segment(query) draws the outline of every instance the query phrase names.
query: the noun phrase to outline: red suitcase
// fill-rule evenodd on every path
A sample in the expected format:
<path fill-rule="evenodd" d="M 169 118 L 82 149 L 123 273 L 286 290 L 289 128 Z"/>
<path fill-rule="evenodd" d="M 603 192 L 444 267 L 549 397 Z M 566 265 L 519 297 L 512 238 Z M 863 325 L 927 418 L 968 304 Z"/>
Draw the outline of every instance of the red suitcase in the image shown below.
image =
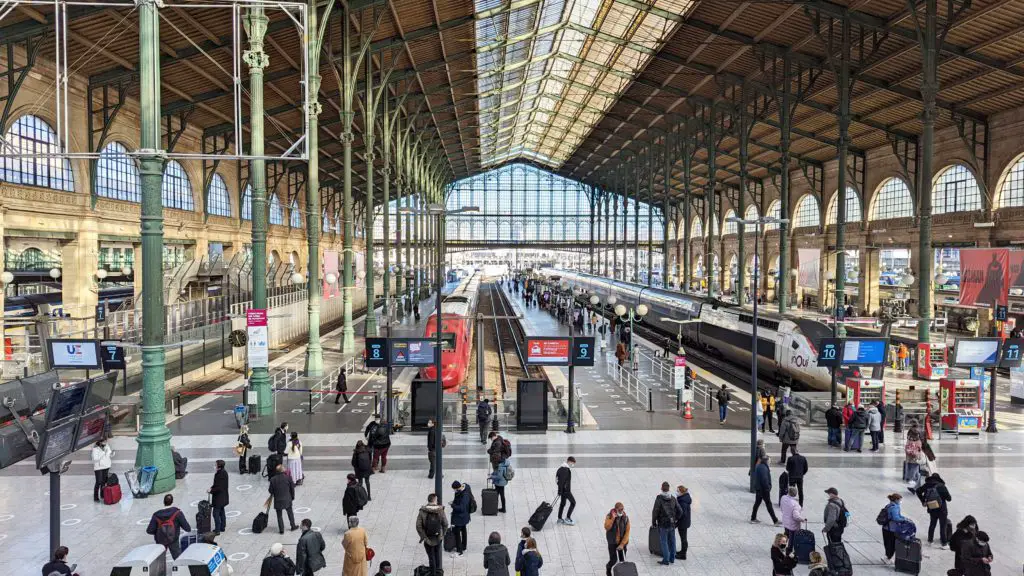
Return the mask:
<path fill-rule="evenodd" d="M 119 485 L 107 485 L 102 488 L 102 497 L 104 504 L 109 505 L 117 504 L 121 499 L 122 493 Z"/>

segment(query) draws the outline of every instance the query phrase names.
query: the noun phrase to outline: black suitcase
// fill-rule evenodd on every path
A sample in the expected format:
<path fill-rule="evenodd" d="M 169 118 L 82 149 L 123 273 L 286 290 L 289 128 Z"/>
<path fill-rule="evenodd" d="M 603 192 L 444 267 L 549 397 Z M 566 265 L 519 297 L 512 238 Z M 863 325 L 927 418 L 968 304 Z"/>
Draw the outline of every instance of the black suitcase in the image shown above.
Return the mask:
<path fill-rule="evenodd" d="M 661 557 L 662 556 L 660 538 L 659 528 L 655 526 L 651 526 L 649 529 L 648 542 L 648 549 L 650 554 Z"/>
<path fill-rule="evenodd" d="M 896 540 L 894 563 L 894 567 L 896 572 L 915 575 L 920 573 L 922 556 L 922 547 L 920 539 L 916 538 L 910 541 Z"/>
<path fill-rule="evenodd" d="M 814 533 L 808 530 L 801 529 L 793 533 L 792 542 L 795 555 L 798 563 L 805 564 L 810 564 L 810 554 L 815 550 L 816 544 Z"/>
<path fill-rule="evenodd" d="M 192 534 L 194 533 L 187 533 L 189 534 L 182 535 L 179 540 L 180 551 L 185 551 L 191 544 L 195 544 L 200 542 L 200 533 Z"/>
<path fill-rule="evenodd" d="M 545 501 L 541 503 L 528 520 L 528 523 L 534 531 L 540 531 L 543 527 L 551 514 L 553 510 L 553 505 Z"/>
<path fill-rule="evenodd" d="M 456 547 L 456 541 L 454 533 L 450 526 L 446 531 L 443 538 L 443 548 L 445 552 L 451 552 L 455 551 Z"/>
<path fill-rule="evenodd" d="M 259 474 L 261 470 L 261 456 L 257 454 L 248 456 L 247 470 L 249 474 Z"/>
<path fill-rule="evenodd" d="M 266 528 L 269 521 L 269 517 L 266 511 L 261 511 L 253 520 L 251 528 L 253 533 L 258 534 L 262 533 Z"/>
<path fill-rule="evenodd" d="M 825 555 L 829 570 L 836 576 L 852 576 L 852 562 L 842 542 L 833 542 L 825 545 L 824 548 Z"/>
<path fill-rule="evenodd" d="M 432 571 L 429 566 L 418 566 L 414 572 L 414 576 L 443 576 L 444 572 L 443 569 L 439 568 Z"/>
<path fill-rule="evenodd" d="M 201 500 L 198 504 L 198 510 L 196 516 L 196 531 L 200 534 L 204 534 L 212 531 L 212 508 L 209 500 Z"/>
<path fill-rule="evenodd" d="M 483 516 L 496 516 L 498 513 L 498 494 L 496 489 L 492 488 L 486 488 L 481 491 L 481 511 Z"/>

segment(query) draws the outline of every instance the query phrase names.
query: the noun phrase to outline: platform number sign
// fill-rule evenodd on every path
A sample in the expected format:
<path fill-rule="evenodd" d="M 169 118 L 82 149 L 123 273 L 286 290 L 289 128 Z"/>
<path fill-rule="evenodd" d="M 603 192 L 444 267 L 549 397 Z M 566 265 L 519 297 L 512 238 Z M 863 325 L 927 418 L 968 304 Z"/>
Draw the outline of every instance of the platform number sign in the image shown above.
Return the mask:
<path fill-rule="evenodd" d="M 572 342 L 572 357 L 571 362 L 573 366 L 594 366 L 595 337 L 575 337 Z"/>
<path fill-rule="evenodd" d="M 818 347 L 819 349 L 817 363 L 817 367 L 837 367 L 840 365 L 842 356 L 842 339 L 836 338 L 822 338 Z"/>
<path fill-rule="evenodd" d="M 387 344 L 387 338 L 365 338 L 365 363 L 366 367 L 370 368 L 387 367 L 388 363 Z"/>
<path fill-rule="evenodd" d="M 1008 318 L 1008 307 L 1004 305 L 996 305 L 994 312 L 994 320 L 1001 322 L 1006 322 Z"/>
<path fill-rule="evenodd" d="M 999 366 L 1009 368 L 1018 367 L 1022 365 L 1022 352 L 1024 352 L 1024 338 L 1009 338 L 1004 341 L 1002 348 L 1002 355 Z"/>
<path fill-rule="evenodd" d="M 101 358 L 104 371 L 121 370 L 126 367 L 123 347 L 116 345 L 109 345 L 105 344 L 101 346 Z"/>

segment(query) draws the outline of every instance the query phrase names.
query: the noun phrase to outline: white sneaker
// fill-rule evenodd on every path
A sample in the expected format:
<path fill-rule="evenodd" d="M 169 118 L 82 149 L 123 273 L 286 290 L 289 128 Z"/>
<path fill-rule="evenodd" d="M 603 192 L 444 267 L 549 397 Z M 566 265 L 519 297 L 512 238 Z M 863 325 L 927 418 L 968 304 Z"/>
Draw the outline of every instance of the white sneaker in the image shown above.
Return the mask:
<path fill-rule="evenodd" d="M 948 546 L 944 544 L 943 544 L 939 546 L 940 551 L 941 550 L 948 550 Z"/>
<path fill-rule="evenodd" d="M 576 524 L 574 520 L 570 519 L 566 519 L 564 522 L 566 525 L 573 526 Z"/>
<path fill-rule="evenodd" d="M 881 561 L 885 564 L 891 564 L 892 560 L 883 556 L 882 558 L 881 556 Z"/>

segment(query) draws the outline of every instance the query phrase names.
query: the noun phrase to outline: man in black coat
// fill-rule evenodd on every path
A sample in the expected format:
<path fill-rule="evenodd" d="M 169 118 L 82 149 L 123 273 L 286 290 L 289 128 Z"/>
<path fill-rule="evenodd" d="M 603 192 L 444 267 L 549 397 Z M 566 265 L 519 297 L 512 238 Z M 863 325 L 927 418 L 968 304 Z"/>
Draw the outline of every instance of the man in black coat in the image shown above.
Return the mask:
<path fill-rule="evenodd" d="M 841 447 L 840 434 L 843 420 L 842 411 L 836 406 L 832 406 L 826 411 L 825 416 L 828 432 L 828 443 L 830 447 Z"/>
<path fill-rule="evenodd" d="M 297 570 L 294 562 L 286 556 L 283 547 L 281 543 L 275 543 L 270 547 L 270 552 L 264 559 L 261 566 L 260 576 L 291 576 L 295 574 Z"/>
<path fill-rule="evenodd" d="M 268 442 L 268 448 L 272 453 L 276 453 L 281 459 L 282 463 L 283 461 L 284 454 L 287 448 L 287 436 L 288 426 L 287 422 L 282 422 L 280 426 L 276 428 L 271 438 Z"/>
<path fill-rule="evenodd" d="M 338 405 L 340 400 L 343 396 L 346 403 L 350 403 L 350 399 L 346 393 L 347 391 L 347 371 L 343 366 L 339 371 L 336 386 L 336 392 L 337 392 L 334 404 Z"/>
<path fill-rule="evenodd" d="M 786 465 L 786 469 L 788 476 L 788 482 L 790 486 L 796 486 L 798 490 L 798 497 L 800 505 L 803 506 L 803 499 L 804 495 L 803 484 L 804 477 L 808 470 L 808 465 L 807 460 L 801 453 L 795 452 L 787 460 Z"/>
<path fill-rule="evenodd" d="M 755 524 L 760 522 L 757 518 L 757 514 L 761 504 L 763 502 L 772 520 L 776 525 L 780 524 L 773 508 L 771 494 L 772 483 L 770 470 L 768 466 L 767 459 L 763 460 L 758 458 L 753 474 L 754 478 L 755 502 L 752 510 L 750 522 Z"/>
<path fill-rule="evenodd" d="M 287 510 L 290 526 L 290 530 L 297 530 L 298 526 L 295 524 L 292 506 L 294 498 L 295 488 L 294 482 L 288 474 L 283 474 L 284 470 L 283 465 L 278 465 L 276 472 L 269 482 L 269 492 L 273 500 L 273 505 L 276 512 L 277 520 L 279 529 L 279 533 L 284 534 L 284 529 L 282 512 Z"/>
<path fill-rule="evenodd" d="M 571 470 L 575 465 L 576 461 L 574 457 L 570 456 L 565 463 L 560 466 L 556 472 L 556 479 L 557 493 L 560 498 L 560 503 L 558 513 L 558 524 L 576 525 L 571 517 L 576 505 L 575 499 L 571 491 L 571 478 L 572 474 Z M 563 511 L 567 502 L 569 503 L 568 511 L 563 521 Z"/>
<path fill-rule="evenodd" d="M 212 513 L 214 524 L 214 532 L 218 535 L 226 531 L 226 514 L 225 509 L 229 502 L 229 485 L 228 474 L 225 469 L 225 462 L 217 459 L 213 485 L 207 492 L 212 496 Z"/>
<path fill-rule="evenodd" d="M 305 576 L 312 576 L 317 571 L 326 567 L 326 562 L 323 553 L 325 549 L 325 542 L 320 532 L 312 531 L 312 521 L 304 518 L 301 522 L 302 533 L 297 544 L 296 559 L 296 571 Z"/>

